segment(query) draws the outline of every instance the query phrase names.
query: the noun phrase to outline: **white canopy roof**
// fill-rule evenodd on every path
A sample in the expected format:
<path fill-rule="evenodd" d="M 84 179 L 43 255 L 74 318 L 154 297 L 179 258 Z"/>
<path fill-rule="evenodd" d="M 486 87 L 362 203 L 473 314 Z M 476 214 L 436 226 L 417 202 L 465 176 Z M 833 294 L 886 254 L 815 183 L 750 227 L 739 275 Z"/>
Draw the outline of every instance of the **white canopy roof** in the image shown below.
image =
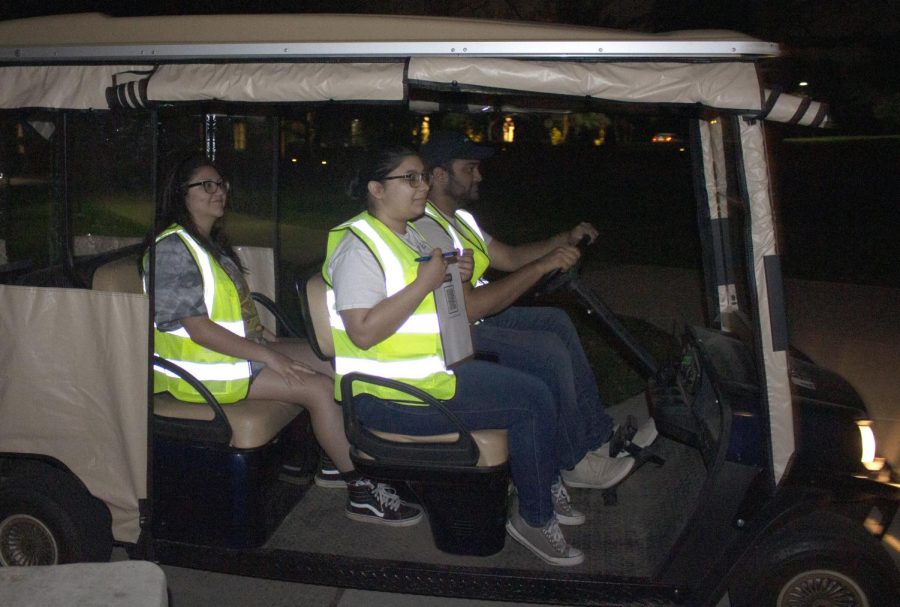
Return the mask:
<path fill-rule="evenodd" d="M 370 15 L 223 15 L 139 17 L 109 17 L 95 12 L 0 22 L 0 61 L 134 60 L 137 56 L 157 59 L 231 57 L 296 59 L 303 56 L 373 56 L 458 55 L 553 56 L 714 57 L 771 56 L 778 53 L 777 45 L 731 31 L 694 31 L 654 34 L 553 24 L 425 17 Z"/>
<path fill-rule="evenodd" d="M 784 95 L 773 109 L 767 106 L 768 93 L 761 88 L 754 60 L 777 53 L 777 45 L 729 31 L 701 31 L 651 34 L 569 26 L 456 19 L 367 15 L 231 15 L 117 18 L 96 14 L 79 14 L 0 22 L 0 108 L 49 108 L 104 109 L 110 107 L 139 107 L 154 103 L 219 100 L 229 102 L 408 101 L 408 86 L 460 91 L 538 93 L 639 103 L 686 104 L 750 113 L 771 109 L 770 118 L 805 123 L 826 122 L 822 106 Z"/>

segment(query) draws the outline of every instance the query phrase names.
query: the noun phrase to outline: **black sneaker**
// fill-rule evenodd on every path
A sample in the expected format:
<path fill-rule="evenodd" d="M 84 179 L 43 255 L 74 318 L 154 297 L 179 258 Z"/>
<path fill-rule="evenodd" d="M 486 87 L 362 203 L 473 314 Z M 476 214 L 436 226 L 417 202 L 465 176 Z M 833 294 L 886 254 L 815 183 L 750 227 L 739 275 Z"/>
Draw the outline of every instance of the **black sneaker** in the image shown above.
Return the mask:
<path fill-rule="evenodd" d="M 316 486 L 327 488 L 345 488 L 346 484 L 336 466 L 328 456 L 323 453 L 320 459 L 320 466 L 314 477 L 314 482 Z"/>
<path fill-rule="evenodd" d="M 290 462 L 283 462 L 279 474 L 279 480 L 298 485 L 308 485 L 311 479 L 312 474 L 308 469 L 301 465 Z"/>
<path fill-rule="evenodd" d="M 422 519 L 423 515 L 421 510 L 401 500 L 395 489 L 386 483 L 376 483 L 368 479 L 362 479 L 348 485 L 348 499 L 345 512 L 348 518 L 358 521 L 400 527 L 416 525 Z"/>

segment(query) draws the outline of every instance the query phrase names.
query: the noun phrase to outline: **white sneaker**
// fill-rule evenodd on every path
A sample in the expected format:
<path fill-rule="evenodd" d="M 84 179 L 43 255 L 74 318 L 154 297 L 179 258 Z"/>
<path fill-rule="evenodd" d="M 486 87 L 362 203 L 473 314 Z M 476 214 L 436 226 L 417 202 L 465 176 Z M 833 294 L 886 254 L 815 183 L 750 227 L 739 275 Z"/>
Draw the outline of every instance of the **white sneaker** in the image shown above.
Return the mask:
<path fill-rule="evenodd" d="M 636 462 L 633 457 L 621 458 L 612 458 L 601 456 L 590 451 L 571 471 L 563 470 L 561 475 L 566 484 L 571 487 L 605 489 L 612 487 L 622 481 L 632 470 Z"/>
<path fill-rule="evenodd" d="M 636 430 L 633 436 L 628 440 L 626 436 L 626 445 L 630 443 L 642 449 L 648 447 L 655 441 L 659 434 L 654 419 L 650 418 Z M 595 454 L 604 457 L 610 457 L 610 446 L 611 440 L 591 452 Z M 629 457 L 630 455 L 627 450 L 621 449 L 615 457 L 620 458 Z M 614 438 L 619 430 L 619 426 L 615 426 L 613 433 Z"/>
<path fill-rule="evenodd" d="M 506 528 L 510 536 L 548 564 L 560 566 L 575 566 L 581 564 L 584 560 L 583 552 L 567 543 L 560 529 L 557 519 L 553 517 L 544 527 L 534 527 L 525 522 L 518 513 L 518 509 L 514 507 L 506 524 Z"/>
<path fill-rule="evenodd" d="M 558 478 L 551 487 L 551 492 L 553 501 L 554 511 L 559 523 L 562 525 L 574 526 L 581 525 L 586 521 L 585 515 L 573 507 L 568 493 L 560 478 Z"/>

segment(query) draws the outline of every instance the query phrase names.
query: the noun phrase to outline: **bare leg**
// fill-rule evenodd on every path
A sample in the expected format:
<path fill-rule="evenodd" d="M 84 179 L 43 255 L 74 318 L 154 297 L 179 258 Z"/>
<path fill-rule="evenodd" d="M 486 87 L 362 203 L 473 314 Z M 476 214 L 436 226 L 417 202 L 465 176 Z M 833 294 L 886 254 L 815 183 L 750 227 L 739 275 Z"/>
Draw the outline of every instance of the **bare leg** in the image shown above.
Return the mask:
<path fill-rule="evenodd" d="M 282 377 L 267 367 L 254 380 L 248 393 L 248 398 L 278 400 L 300 404 L 309 411 L 314 434 L 320 445 L 341 472 L 348 472 L 354 469 L 349 454 L 350 447 L 345 435 L 341 410 L 334 400 L 334 386 L 333 379 L 320 373 L 304 375 L 302 384 L 297 382 L 286 383 Z M 276 343 L 271 346 L 301 362 L 307 362 L 293 355 L 298 351 L 289 344 Z"/>
<path fill-rule="evenodd" d="M 274 349 L 288 356 L 293 359 L 303 363 L 320 373 L 330 377 L 334 377 L 334 371 L 330 362 L 321 360 L 314 352 L 306 339 L 298 338 L 283 338 L 276 342 L 267 344 Z"/>
<path fill-rule="evenodd" d="M 316 439 L 341 473 L 348 473 L 354 470 L 349 454 L 350 447 L 345 435 L 341 408 L 334 400 L 334 381 L 331 367 L 327 366 L 327 375 L 318 372 L 314 374 L 302 374 L 302 383 L 287 384 L 282 377 L 271 369 L 265 368 L 252 383 L 248 396 L 258 398 L 269 398 L 299 403 L 309 411 Z M 347 485 L 348 491 L 346 513 L 349 518 L 357 521 L 397 526 L 409 526 L 417 523 L 423 516 L 421 508 L 402 502 L 393 487 L 356 474 Z M 315 356 L 307 342 L 298 340 L 276 342 L 270 346 L 294 360 L 305 364 L 317 371 L 325 363 Z"/>

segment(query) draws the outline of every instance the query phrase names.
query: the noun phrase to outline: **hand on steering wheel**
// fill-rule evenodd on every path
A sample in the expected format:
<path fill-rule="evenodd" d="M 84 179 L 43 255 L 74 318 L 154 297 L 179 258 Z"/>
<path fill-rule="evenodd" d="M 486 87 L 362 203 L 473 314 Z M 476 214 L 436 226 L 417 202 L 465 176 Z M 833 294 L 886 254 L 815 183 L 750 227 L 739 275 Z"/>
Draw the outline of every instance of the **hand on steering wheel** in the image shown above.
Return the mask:
<path fill-rule="evenodd" d="M 592 239 L 590 235 L 584 234 L 576 246 L 581 254 L 578 260 L 572 267 L 567 270 L 556 269 L 545 275 L 537 284 L 535 288 L 535 293 L 539 295 L 547 295 L 555 292 L 570 284 L 573 279 L 577 277 L 579 269 L 581 265 L 588 247 L 592 243 Z"/>

